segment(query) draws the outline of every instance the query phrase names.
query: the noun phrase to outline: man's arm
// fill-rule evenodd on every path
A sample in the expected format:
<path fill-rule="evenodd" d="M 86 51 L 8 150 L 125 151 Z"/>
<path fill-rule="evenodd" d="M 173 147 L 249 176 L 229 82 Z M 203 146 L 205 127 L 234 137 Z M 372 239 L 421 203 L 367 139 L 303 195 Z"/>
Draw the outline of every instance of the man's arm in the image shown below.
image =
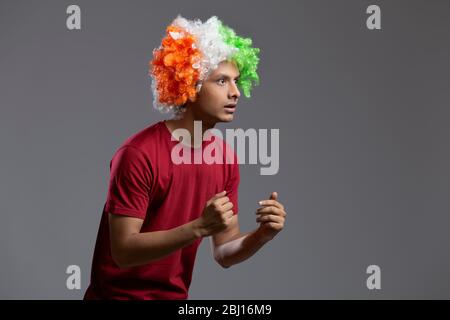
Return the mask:
<path fill-rule="evenodd" d="M 257 252 L 269 239 L 261 236 L 259 229 L 250 232 L 242 234 L 239 232 L 238 215 L 234 215 L 228 228 L 220 233 L 215 234 L 211 238 L 212 249 L 215 260 L 224 268 L 228 268 L 232 265 L 239 263 L 249 258 Z"/>
<path fill-rule="evenodd" d="M 263 207 L 258 209 L 256 213 L 258 214 L 257 222 L 261 222 L 260 227 L 251 232 L 243 234 L 240 233 L 237 214 L 233 216 L 229 225 L 225 230 L 212 236 L 211 240 L 213 255 L 215 259 L 222 267 L 227 268 L 233 265 L 241 262 L 247 259 L 253 255 L 269 241 L 273 239 L 276 234 L 283 229 L 286 215 L 283 205 L 276 200 L 278 196 L 276 192 L 271 194 L 270 200 L 262 201 L 261 204 Z"/>
<path fill-rule="evenodd" d="M 195 233 L 194 221 L 169 230 L 139 233 L 143 223 L 142 219 L 112 214 L 109 214 L 109 223 L 111 239 L 111 251 L 113 259 L 120 268 L 125 268 L 145 264 L 162 258 L 177 250 L 189 245 L 201 236 Z"/>
<path fill-rule="evenodd" d="M 223 231 L 227 228 L 233 215 L 231 202 L 229 202 L 229 198 L 225 196 L 225 191 L 217 194 L 208 201 L 200 217 L 192 221 L 172 229 L 160 231 L 146 232 L 140 232 L 143 223 L 142 219 L 125 216 L 117 215 L 109 213 L 109 222 L 112 257 L 119 267 L 124 268 L 145 264 L 162 258 L 177 250 L 189 245 L 197 239 Z"/>

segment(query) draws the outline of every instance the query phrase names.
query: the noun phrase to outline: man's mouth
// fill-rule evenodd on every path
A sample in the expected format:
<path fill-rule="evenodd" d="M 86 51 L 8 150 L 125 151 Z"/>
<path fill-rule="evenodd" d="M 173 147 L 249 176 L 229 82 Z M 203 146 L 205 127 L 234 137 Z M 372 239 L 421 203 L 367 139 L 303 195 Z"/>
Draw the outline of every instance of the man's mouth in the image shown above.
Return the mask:
<path fill-rule="evenodd" d="M 236 108 L 236 104 L 228 104 L 230 105 L 225 105 L 224 107 L 227 113 L 234 113 Z"/>

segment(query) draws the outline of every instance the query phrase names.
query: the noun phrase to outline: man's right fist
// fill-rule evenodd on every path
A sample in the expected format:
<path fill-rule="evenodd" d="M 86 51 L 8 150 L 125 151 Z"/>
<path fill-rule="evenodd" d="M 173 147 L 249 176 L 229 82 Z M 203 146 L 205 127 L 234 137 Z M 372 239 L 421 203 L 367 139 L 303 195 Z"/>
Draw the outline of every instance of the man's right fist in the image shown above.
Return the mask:
<path fill-rule="evenodd" d="M 232 212 L 233 205 L 229 198 L 226 196 L 226 191 L 221 191 L 223 192 L 217 194 L 209 200 L 207 202 L 202 214 L 202 216 L 195 220 L 195 230 L 197 237 L 209 236 L 224 230 L 229 224 L 233 215 L 233 210 Z"/>

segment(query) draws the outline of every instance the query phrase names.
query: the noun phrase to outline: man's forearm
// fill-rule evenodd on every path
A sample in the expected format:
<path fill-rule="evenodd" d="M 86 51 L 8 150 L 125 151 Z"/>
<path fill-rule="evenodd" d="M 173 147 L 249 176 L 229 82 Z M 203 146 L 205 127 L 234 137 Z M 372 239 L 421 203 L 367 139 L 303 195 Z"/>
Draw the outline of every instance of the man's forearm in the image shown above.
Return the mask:
<path fill-rule="evenodd" d="M 124 242 L 120 251 L 121 252 L 120 256 L 115 259 L 119 266 L 124 268 L 146 264 L 165 257 L 177 250 L 192 244 L 195 240 L 201 238 L 195 227 L 195 220 L 188 223 L 169 230 L 138 233 L 130 235 Z"/>
<path fill-rule="evenodd" d="M 223 267 L 227 268 L 233 265 L 241 262 L 249 258 L 253 255 L 266 243 L 271 240 L 262 237 L 257 228 L 256 230 L 241 235 L 234 239 L 216 247 L 214 253 L 215 258 Z"/>

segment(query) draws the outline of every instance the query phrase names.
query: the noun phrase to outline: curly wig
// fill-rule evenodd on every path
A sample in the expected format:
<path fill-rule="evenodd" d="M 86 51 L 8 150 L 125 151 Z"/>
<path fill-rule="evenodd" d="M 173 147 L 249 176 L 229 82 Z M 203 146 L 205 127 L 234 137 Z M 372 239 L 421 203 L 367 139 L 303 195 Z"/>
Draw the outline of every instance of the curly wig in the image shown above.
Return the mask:
<path fill-rule="evenodd" d="M 222 61 L 234 61 L 240 73 L 238 84 L 246 97 L 250 97 L 252 86 L 259 83 L 259 77 L 257 71 L 260 49 L 252 47 L 252 39 L 238 36 L 231 27 L 224 25 L 215 15 L 203 23 L 199 20 L 188 20 L 179 15 L 166 29 L 166 34 L 159 47 L 153 50 L 153 58 L 149 63 L 149 76 L 151 77 L 154 107 L 163 112 L 173 111 L 177 113 L 184 111 L 182 107 L 190 100 L 195 102 L 196 94 L 200 91 L 202 82 L 211 72 L 215 70 Z"/>

